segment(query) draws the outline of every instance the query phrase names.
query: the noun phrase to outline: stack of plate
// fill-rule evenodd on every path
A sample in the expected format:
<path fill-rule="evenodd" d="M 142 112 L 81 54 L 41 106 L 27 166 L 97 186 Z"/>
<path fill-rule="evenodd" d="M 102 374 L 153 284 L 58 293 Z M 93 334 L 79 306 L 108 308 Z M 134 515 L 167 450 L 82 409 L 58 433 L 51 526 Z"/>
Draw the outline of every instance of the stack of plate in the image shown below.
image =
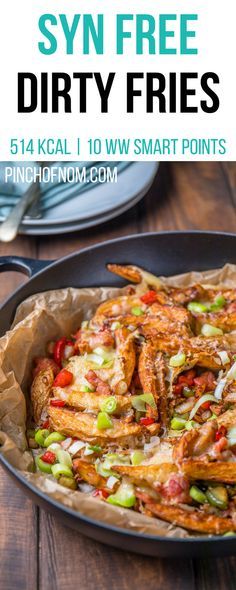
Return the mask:
<path fill-rule="evenodd" d="M 37 235 L 57 234 L 82 230 L 99 224 L 109 220 L 121 214 L 136 204 L 148 191 L 155 177 L 158 167 L 157 162 L 150 162 L 144 163 L 134 162 L 118 170 L 118 183 L 100 183 L 94 184 L 84 192 L 81 191 L 78 183 L 78 192 L 73 189 L 73 196 L 61 203 L 42 211 L 42 216 L 39 218 L 24 218 L 20 228 L 20 234 Z"/>

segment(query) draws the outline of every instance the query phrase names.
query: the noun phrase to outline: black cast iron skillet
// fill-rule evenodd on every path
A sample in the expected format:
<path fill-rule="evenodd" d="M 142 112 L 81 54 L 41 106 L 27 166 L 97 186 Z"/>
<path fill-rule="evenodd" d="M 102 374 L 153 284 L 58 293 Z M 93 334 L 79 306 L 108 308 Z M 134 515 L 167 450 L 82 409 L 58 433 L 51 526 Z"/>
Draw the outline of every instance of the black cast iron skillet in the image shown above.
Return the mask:
<path fill-rule="evenodd" d="M 171 275 L 193 270 L 203 270 L 220 267 L 228 262 L 236 264 L 236 235 L 220 233 L 192 232 L 162 232 L 136 235 L 109 241 L 73 254 L 55 262 L 49 261 L 39 261 L 15 257 L 0 257 L 0 271 L 17 270 L 29 275 L 30 280 L 16 291 L 0 308 L 0 335 L 10 328 L 17 305 L 28 296 L 44 290 L 66 287 L 121 286 L 124 282 L 107 271 L 105 265 L 109 262 L 124 263 L 139 265 L 158 275 Z M 31 484 L 2 457 L 0 452 L 0 460 L 3 466 L 17 483 L 36 503 L 60 518 L 62 522 L 97 540 L 119 548 L 144 554 L 163 557 L 178 556 L 184 557 L 197 556 L 201 557 L 233 554 L 236 550 L 236 537 L 207 538 L 175 539 L 146 535 L 118 528 L 87 517 L 65 507 L 41 492 Z"/>

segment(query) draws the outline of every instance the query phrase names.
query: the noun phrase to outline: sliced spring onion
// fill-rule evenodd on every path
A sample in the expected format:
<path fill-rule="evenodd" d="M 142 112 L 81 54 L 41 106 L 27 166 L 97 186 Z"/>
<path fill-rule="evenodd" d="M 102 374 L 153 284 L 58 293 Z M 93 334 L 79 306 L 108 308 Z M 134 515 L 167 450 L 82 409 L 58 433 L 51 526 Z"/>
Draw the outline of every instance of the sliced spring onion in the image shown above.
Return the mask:
<path fill-rule="evenodd" d="M 208 309 L 207 306 L 199 302 L 195 301 L 191 302 L 190 302 L 187 307 L 190 312 L 197 313 L 202 313 L 207 312 Z"/>
<path fill-rule="evenodd" d="M 122 483 L 115 494 L 111 495 L 107 498 L 107 502 L 114 505 L 121 506 L 126 508 L 130 508 L 134 506 L 136 499 L 134 487 L 132 484 L 126 483 Z"/>
<path fill-rule="evenodd" d="M 187 421 L 182 418 L 178 417 L 173 417 L 171 421 L 171 429 L 176 430 L 183 430 L 185 428 L 186 422 Z"/>
<path fill-rule="evenodd" d="M 94 353 L 89 353 L 91 354 L 86 354 L 85 359 L 85 361 L 96 365 L 99 366 L 103 366 L 104 362 L 105 364 L 104 358 L 99 355 L 98 355 Z"/>
<path fill-rule="evenodd" d="M 133 408 L 137 410 L 137 411 L 144 412 L 146 411 L 146 405 L 149 405 L 152 409 L 156 410 L 156 403 L 153 394 L 140 394 L 142 395 L 132 396 L 131 401 Z"/>
<path fill-rule="evenodd" d="M 207 503 L 207 501 L 208 501 L 205 493 L 196 486 L 194 485 L 192 486 L 191 487 L 189 493 L 190 497 L 196 502 L 202 504 Z"/>
<path fill-rule="evenodd" d="M 203 325 L 201 329 L 201 334 L 206 337 L 211 337 L 219 335 L 223 335 L 223 330 L 214 326 L 213 326 L 210 324 L 207 323 Z"/>
<path fill-rule="evenodd" d="M 60 476 L 64 476 L 73 478 L 73 474 L 72 471 L 68 465 L 57 463 L 56 464 L 51 466 L 51 470 L 53 475 L 57 480 L 58 478 L 59 480 Z"/>
<path fill-rule="evenodd" d="M 89 321 L 86 320 L 81 323 L 81 328 L 84 329 L 88 328 L 89 324 Z"/>
<path fill-rule="evenodd" d="M 176 368 L 181 366 L 185 364 L 186 358 L 186 357 L 185 353 L 181 353 L 181 352 L 171 357 L 169 361 L 169 365 L 172 367 L 176 367 Z"/>
<path fill-rule="evenodd" d="M 229 531 L 222 535 L 223 537 L 232 536 L 236 536 L 236 533 L 232 531 Z"/>
<path fill-rule="evenodd" d="M 227 509 L 228 505 L 228 496 L 226 488 L 224 486 L 218 485 L 220 486 L 212 487 L 208 487 L 207 491 L 206 492 L 206 496 L 208 501 L 212 506 L 217 508 L 223 510 Z"/>
<path fill-rule="evenodd" d="M 183 389 L 183 393 L 184 397 L 188 398 L 193 396 L 194 394 L 194 390 L 189 389 L 188 387 L 184 387 Z"/>
<path fill-rule="evenodd" d="M 46 438 L 44 442 L 44 446 L 47 447 L 51 445 L 53 443 L 58 443 L 64 441 L 66 437 L 61 434 L 58 432 L 51 432 Z"/>
<path fill-rule="evenodd" d="M 215 299 L 213 303 L 208 305 L 209 311 L 215 312 L 213 311 L 219 311 L 226 305 L 226 301 L 223 295 L 218 295 Z"/>
<path fill-rule="evenodd" d="M 219 353 L 218 351 L 218 356 L 219 356 L 223 365 L 225 365 L 229 363 L 230 361 L 230 359 L 228 355 L 227 351 L 220 351 Z"/>
<path fill-rule="evenodd" d="M 36 456 L 35 460 L 37 465 L 38 469 L 44 473 L 51 474 L 52 472 L 52 465 L 48 463 L 47 463 L 40 458 L 44 455 L 40 455 L 42 456 Z"/>
<path fill-rule="evenodd" d="M 185 429 L 189 431 L 190 430 L 194 428 L 198 427 L 198 423 L 196 421 L 192 420 L 188 420 L 187 422 L 186 420 Z"/>
<path fill-rule="evenodd" d="M 236 445 L 236 426 L 234 426 L 230 428 L 227 433 L 227 439 L 230 447 Z"/>
<path fill-rule="evenodd" d="M 189 416 L 189 420 L 192 420 L 195 415 L 201 406 L 206 402 L 210 401 L 216 403 L 216 397 L 211 394 L 204 394 L 199 398 L 191 411 Z"/>
<path fill-rule="evenodd" d="M 78 489 L 77 488 L 77 484 L 74 478 L 73 480 L 71 477 L 65 476 L 61 475 L 63 476 L 60 476 L 58 483 L 64 487 L 74 490 Z"/>
<path fill-rule="evenodd" d="M 114 359 L 114 357 L 115 351 L 110 349 L 108 350 L 107 348 L 103 347 L 98 347 L 94 349 L 93 353 L 97 355 L 102 358 L 103 358 L 104 363 L 110 362 L 110 361 Z"/>
<path fill-rule="evenodd" d="M 89 445 L 89 449 L 93 451 L 94 453 L 98 453 L 102 451 L 102 447 L 98 445 Z"/>
<path fill-rule="evenodd" d="M 144 312 L 143 311 L 141 308 L 142 307 L 136 306 L 134 306 L 131 310 L 132 315 L 136 316 L 140 316 L 143 315 Z"/>
<path fill-rule="evenodd" d="M 81 392 L 87 393 L 91 393 L 95 391 L 94 390 L 93 388 L 86 385 L 81 385 L 79 388 Z"/>
<path fill-rule="evenodd" d="M 113 427 L 113 423 L 107 412 L 103 412 L 99 412 L 99 413 L 97 417 L 97 426 L 98 430 L 103 430 L 108 429 Z"/>
<path fill-rule="evenodd" d="M 117 402 L 115 397 L 114 396 L 110 396 L 100 404 L 101 411 L 109 414 L 113 414 L 116 411 L 117 407 Z"/>
<path fill-rule="evenodd" d="M 141 464 L 145 459 L 146 458 L 143 452 L 139 450 L 135 450 L 131 455 L 131 462 L 133 466 L 137 466 Z"/>
<path fill-rule="evenodd" d="M 62 447 L 61 446 L 59 443 L 53 443 L 48 447 L 48 451 L 54 452 L 57 457 L 58 450 L 59 451 L 60 451 Z"/>
<path fill-rule="evenodd" d="M 109 477 L 106 483 L 106 486 L 107 488 L 112 490 L 115 484 L 119 482 L 119 479 L 113 475 Z"/>
<path fill-rule="evenodd" d="M 61 449 L 61 450 L 58 451 L 57 456 L 58 462 L 61 464 L 69 466 L 67 467 L 72 467 L 72 461 L 71 456 L 69 452 Z"/>
<path fill-rule="evenodd" d="M 40 429 L 35 432 L 35 440 L 39 446 L 45 447 L 44 446 L 45 441 L 50 434 L 49 430 L 45 429 Z"/>
<path fill-rule="evenodd" d="M 115 476 L 116 475 L 109 467 L 109 469 L 104 467 L 104 463 L 100 462 L 102 461 L 97 461 L 95 464 L 95 468 L 97 473 L 103 477 L 107 478 L 111 476 Z"/>
<path fill-rule="evenodd" d="M 73 455 L 80 451 L 80 450 L 86 446 L 86 443 L 78 440 L 78 441 L 73 442 L 71 446 L 70 446 L 68 450 L 71 455 Z"/>

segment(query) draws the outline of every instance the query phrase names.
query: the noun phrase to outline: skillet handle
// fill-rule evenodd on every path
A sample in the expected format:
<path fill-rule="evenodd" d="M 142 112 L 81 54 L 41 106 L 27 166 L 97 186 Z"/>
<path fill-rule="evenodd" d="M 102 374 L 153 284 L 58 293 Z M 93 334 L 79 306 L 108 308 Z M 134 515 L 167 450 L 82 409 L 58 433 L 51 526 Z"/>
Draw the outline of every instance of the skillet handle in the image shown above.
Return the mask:
<path fill-rule="evenodd" d="M 11 271 L 15 271 L 20 272 L 26 275 L 30 278 L 54 262 L 53 260 L 38 260 L 34 259 L 15 256 L 5 256 L 0 258 L 0 272 Z"/>

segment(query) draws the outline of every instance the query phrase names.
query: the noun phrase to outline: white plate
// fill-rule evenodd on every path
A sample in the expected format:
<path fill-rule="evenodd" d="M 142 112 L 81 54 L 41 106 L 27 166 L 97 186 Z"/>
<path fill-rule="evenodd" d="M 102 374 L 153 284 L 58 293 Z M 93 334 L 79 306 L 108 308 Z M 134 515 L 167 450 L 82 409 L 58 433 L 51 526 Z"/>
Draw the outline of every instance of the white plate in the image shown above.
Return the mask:
<path fill-rule="evenodd" d="M 104 215 L 97 216 L 81 222 L 75 221 L 72 223 L 48 226 L 44 226 L 38 227 L 21 226 L 19 233 L 27 235 L 50 235 L 55 234 L 70 233 L 76 231 L 81 231 L 98 225 L 114 218 L 120 215 L 129 209 L 137 204 L 145 195 L 148 191 L 152 184 L 155 175 L 154 174 L 147 185 L 134 198 L 129 200 L 129 202 L 120 207 L 117 208 Z M 158 169 L 158 164 L 156 164 L 155 174 Z"/>
<path fill-rule="evenodd" d="M 126 205 L 131 200 L 141 193 L 147 191 L 158 169 L 158 164 L 155 162 L 149 162 L 145 163 L 135 162 L 118 175 L 118 182 L 115 184 L 106 183 L 97 185 L 83 194 L 79 194 L 67 201 L 45 212 L 41 219 L 24 219 L 22 225 L 25 229 L 36 227 L 41 228 L 45 226 L 72 224 L 79 223 L 84 220 L 88 220 L 105 214 Z"/>

